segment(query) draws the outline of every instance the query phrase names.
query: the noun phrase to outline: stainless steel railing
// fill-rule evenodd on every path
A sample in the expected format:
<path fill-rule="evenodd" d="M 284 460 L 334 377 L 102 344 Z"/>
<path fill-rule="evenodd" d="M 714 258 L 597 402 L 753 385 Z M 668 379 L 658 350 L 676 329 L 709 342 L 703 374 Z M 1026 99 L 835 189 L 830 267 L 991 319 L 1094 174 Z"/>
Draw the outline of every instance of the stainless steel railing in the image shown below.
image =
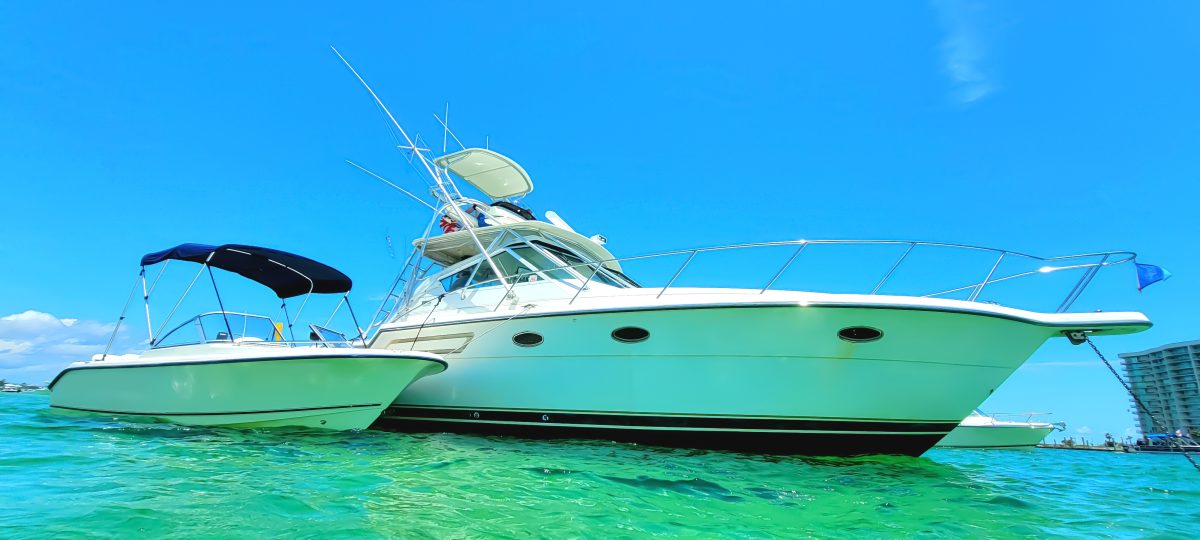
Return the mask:
<path fill-rule="evenodd" d="M 1135 260 L 1136 253 L 1124 251 L 1101 252 L 1051 257 L 1044 257 L 1008 250 L 955 243 L 893 240 L 795 240 L 736 244 L 669 251 L 557 266 L 538 269 L 544 274 L 557 270 L 571 270 L 583 278 L 582 285 L 571 284 L 575 291 L 568 303 L 573 304 L 598 274 L 605 272 L 604 267 L 610 263 L 622 263 L 675 256 L 685 256 L 683 262 L 675 269 L 667 283 L 658 290 L 654 298 L 660 298 L 668 292 L 694 260 L 705 254 L 762 248 L 794 248 L 788 259 L 773 272 L 770 279 L 758 289 L 760 295 L 770 290 L 810 246 L 832 245 L 885 246 L 900 246 L 904 248 L 902 253 L 882 274 L 867 294 L 877 295 L 913 253 L 921 249 L 944 248 L 995 254 L 995 258 L 980 281 L 973 281 L 960 286 L 919 295 L 923 297 L 936 297 L 970 290 L 965 300 L 976 302 L 987 286 L 1024 277 L 1068 270 L 1083 270 L 1082 274 L 1059 304 L 1056 312 L 1066 312 L 1079 297 L 1101 269 Z M 454 292 L 502 284 L 506 287 L 506 293 L 494 309 L 499 308 L 512 292 L 521 273 L 471 284 Z M 1020 259 L 1040 264 L 1040 268 L 997 276 L 997 272 L 1006 259 Z M 537 245 L 515 233 L 515 238 L 536 249 Z M 424 304 L 418 303 L 407 307 L 412 311 Z M 379 325 L 383 322 L 376 318 L 372 322 Z M 499 245 L 494 240 L 489 248 Z M 418 299 L 408 299 L 411 305 Z"/>
<path fill-rule="evenodd" d="M 1059 305 L 1056 312 L 1065 312 L 1082 293 L 1101 268 L 1129 262 L 1136 257 L 1136 253 L 1124 251 L 1101 252 L 1051 257 L 1042 257 L 1009 250 L 962 244 L 938 242 L 883 240 L 798 240 L 740 244 L 680 250 L 598 261 L 587 265 L 594 271 L 607 262 L 622 262 L 687 254 L 686 258 L 655 298 L 661 297 L 676 281 L 697 255 L 704 253 L 767 247 L 796 246 L 795 251 L 760 290 L 760 294 L 768 291 L 810 245 L 892 245 L 905 246 L 905 250 L 881 277 L 868 294 L 877 294 L 917 247 L 939 247 L 995 253 L 997 257 L 982 280 L 962 286 L 921 295 L 925 297 L 935 297 L 971 289 L 966 301 L 975 301 L 987 285 L 1037 274 L 1043 274 L 1065 270 L 1084 269 L 1084 273 Z M 994 274 L 1006 257 L 1015 257 L 1047 264 L 1037 269 L 998 277 Z M 1098 259 L 1098 261 L 1056 266 L 1052 263 Z"/>

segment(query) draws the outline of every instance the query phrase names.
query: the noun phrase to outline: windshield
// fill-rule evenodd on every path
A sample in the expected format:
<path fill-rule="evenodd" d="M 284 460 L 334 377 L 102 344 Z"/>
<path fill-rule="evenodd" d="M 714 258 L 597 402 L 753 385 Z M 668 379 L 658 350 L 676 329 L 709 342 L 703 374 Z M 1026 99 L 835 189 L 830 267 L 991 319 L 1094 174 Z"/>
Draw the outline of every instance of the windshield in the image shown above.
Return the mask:
<path fill-rule="evenodd" d="M 566 282 L 582 280 L 620 288 L 640 287 L 620 272 L 604 267 L 594 262 L 589 263 L 574 253 L 563 248 L 539 241 L 533 241 L 534 246 L 526 243 L 510 245 L 492 255 L 492 260 L 507 280 L 513 283 L 523 283 L 543 280 Z M 487 287 L 501 284 L 488 261 L 477 259 L 476 263 L 465 267 L 454 273 L 442 276 L 440 280 L 444 290 L 449 292 L 469 287 Z"/>
<path fill-rule="evenodd" d="M 551 245 L 540 241 L 533 242 L 561 261 L 557 266 L 564 266 L 569 265 L 586 279 L 615 287 L 636 287 L 637 285 L 619 272 L 613 272 L 595 263 L 588 263 L 575 254 L 560 247 Z"/>
<path fill-rule="evenodd" d="M 247 314 L 214 312 L 196 316 L 173 329 L 153 344 L 153 348 L 226 341 L 231 342 L 260 341 L 280 341 L 282 337 L 271 319 L 267 317 Z"/>

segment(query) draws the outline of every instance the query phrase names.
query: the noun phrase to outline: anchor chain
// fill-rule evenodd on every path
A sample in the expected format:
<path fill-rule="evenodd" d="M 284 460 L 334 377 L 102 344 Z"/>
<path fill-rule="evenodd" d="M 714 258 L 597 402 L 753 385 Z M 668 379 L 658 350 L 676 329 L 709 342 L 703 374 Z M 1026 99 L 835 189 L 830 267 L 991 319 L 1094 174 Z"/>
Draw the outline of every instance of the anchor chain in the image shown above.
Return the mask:
<path fill-rule="evenodd" d="M 1128 384 L 1118 373 L 1108 360 L 1085 333 L 1083 339 L 1099 357 L 1108 369 L 1134 400 L 1138 408 L 1149 417 L 1154 425 L 1161 425 L 1158 419 L 1154 416 Z M 1174 444 L 1199 473 L 1200 471 L 1200 464 L 1198 464 L 1183 446 L 1173 442 L 1173 440 L 1168 438 L 1168 444 Z"/>

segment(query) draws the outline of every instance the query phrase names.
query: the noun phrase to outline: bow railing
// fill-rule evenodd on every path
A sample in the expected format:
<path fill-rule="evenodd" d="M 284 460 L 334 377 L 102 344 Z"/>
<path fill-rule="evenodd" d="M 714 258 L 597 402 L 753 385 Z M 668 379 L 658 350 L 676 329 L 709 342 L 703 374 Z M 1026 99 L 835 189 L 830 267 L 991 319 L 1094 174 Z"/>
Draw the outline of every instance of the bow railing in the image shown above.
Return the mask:
<path fill-rule="evenodd" d="M 868 294 L 877 295 L 915 250 L 920 247 L 936 247 L 992 253 L 996 258 L 982 279 L 959 286 L 918 295 L 924 297 L 937 297 L 969 290 L 966 301 L 976 301 L 988 285 L 1029 276 L 1069 270 L 1083 270 L 1082 274 L 1057 307 L 1056 312 L 1066 312 L 1079 297 L 1102 268 L 1134 261 L 1136 253 L 1123 251 L 1100 252 L 1051 257 L 1041 257 L 1015 251 L 954 243 L 892 240 L 797 240 L 738 244 L 671 251 L 599 261 L 585 265 L 564 265 L 571 268 L 586 266 L 591 269 L 588 281 L 597 273 L 596 269 L 610 262 L 622 263 L 655 258 L 687 255 L 684 260 L 657 294 L 658 299 L 670 289 L 698 255 L 709 253 L 758 248 L 795 247 L 788 258 L 759 290 L 760 295 L 770 290 L 809 246 L 824 245 L 850 245 L 901 246 L 904 250 L 875 283 Z M 1038 268 L 997 276 L 997 271 L 1006 258 L 1034 261 L 1042 265 Z M 580 292 L 588 285 L 586 281 Z M 579 296 L 578 291 L 572 301 Z"/>
<path fill-rule="evenodd" d="M 746 243 L 678 250 L 584 262 L 537 269 L 543 274 L 566 269 L 574 271 L 582 279 L 569 282 L 569 304 L 575 303 L 600 275 L 608 274 L 606 281 L 613 281 L 613 268 L 630 263 L 675 257 L 684 258 L 680 265 L 664 267 L 670 272 L 670 277 L 663 286 L 641 287 L 657 299 L 670 294 L 679 280 L 695 262 L 713 254 L 758 249 L 789 250 L 786 260 L 778 266 L 771 267 L 770 278 L 752 287 L 745 287 L 763 294 L 777 286 L 788 271 L 802 264 L 805 255 L 818 246 L 894 246 L 900 255 L 886 261 L 885 268 L 860 294 L 881 295 L 885 288 L 916 254 L 926 250 L 943 249 L 989 254 L 993 257 L 978 265 L 978 276 L 947 288 L 936 288 L 902 295 L 932 298 L 960 293 L 966 301 L 981 302 L 980 296 L 990 285 L 1070 270 L 1081 270 L 1081 276 L 1072 283 L 1054 311 L 1058 313 L 1067 311 L 1086 289 L 1101 269 L 1133 261 L 1137 254 L 1126 251 L 1099 252 L 1050 257 L 1043 257 L 1010 250 L 954 243 L 895 240 L 794 240 L 753 243 Z M 506 293 L 493 308 L 498 310 L 530 272 L 523 269 L 518 273 L 471 284 L 455 291 L 464 294 L 472 290 L 499 285 L 505 287 Z M 372 327 L 432 304 L 432 298 L 396 298 L 393 309 L 381 309 L 372 321 Z M 1002 263 L 1024 261 L 1028 268 L 1001 273 Z M 511 235 L 513 239 L 540 251 L 539 244 L 513 231 Z M 505 246 L 502 235 L 492 242 L 487 251 Z M 540 238 L 567 250 L 571 249 L 551 238 Z M 797 290 L 816 291 L 802 286 Z"/>

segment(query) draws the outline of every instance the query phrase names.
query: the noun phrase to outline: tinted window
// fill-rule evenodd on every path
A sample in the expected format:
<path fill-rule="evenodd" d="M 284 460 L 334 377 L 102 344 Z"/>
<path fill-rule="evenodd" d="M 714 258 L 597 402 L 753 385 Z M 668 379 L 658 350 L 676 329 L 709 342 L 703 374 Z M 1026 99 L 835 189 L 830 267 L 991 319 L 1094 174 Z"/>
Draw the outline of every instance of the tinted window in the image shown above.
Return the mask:
<path fill-rule="evenodd" d="M 590 277 L 590 281 L 603 283 L 615 287 L 627 287 L 628 285 L 620 282 L 610 276 L 607 272 L 602 270 L 596 273 L 600 265 L 594 264 L 589 264 L 575 254 L 558 247 L 547 244 L 541 242 L 537 242 L 538 245 L 563 261 L 565 265 L 569 265 L 586 279 Z"/>
<path fill-rule="evenodd" d="M 564 264 L 548 258 L 541 253 L 528 246 L 515 246 L 510 249 L 527 262 L 543 272 L 547 276 L 554 279 L 562 280 L 574 278 L 572 274 L 560 268 Z"/>
<path fill-rule="evenodd" d="M 530 273 L 529 269 L 519 263 L 516 258 L 506 251 L 503 251 L 492 256 L 492 260 L 500 271 L 507 277 L 519 277 L 519 274 Z M 470 280 L 467 286 L 492 286 L 500 284 L 490 264 L 485 260 L 481 260 L 480 264 L 476 265 L 476 270 L 474 275 Z"/>

